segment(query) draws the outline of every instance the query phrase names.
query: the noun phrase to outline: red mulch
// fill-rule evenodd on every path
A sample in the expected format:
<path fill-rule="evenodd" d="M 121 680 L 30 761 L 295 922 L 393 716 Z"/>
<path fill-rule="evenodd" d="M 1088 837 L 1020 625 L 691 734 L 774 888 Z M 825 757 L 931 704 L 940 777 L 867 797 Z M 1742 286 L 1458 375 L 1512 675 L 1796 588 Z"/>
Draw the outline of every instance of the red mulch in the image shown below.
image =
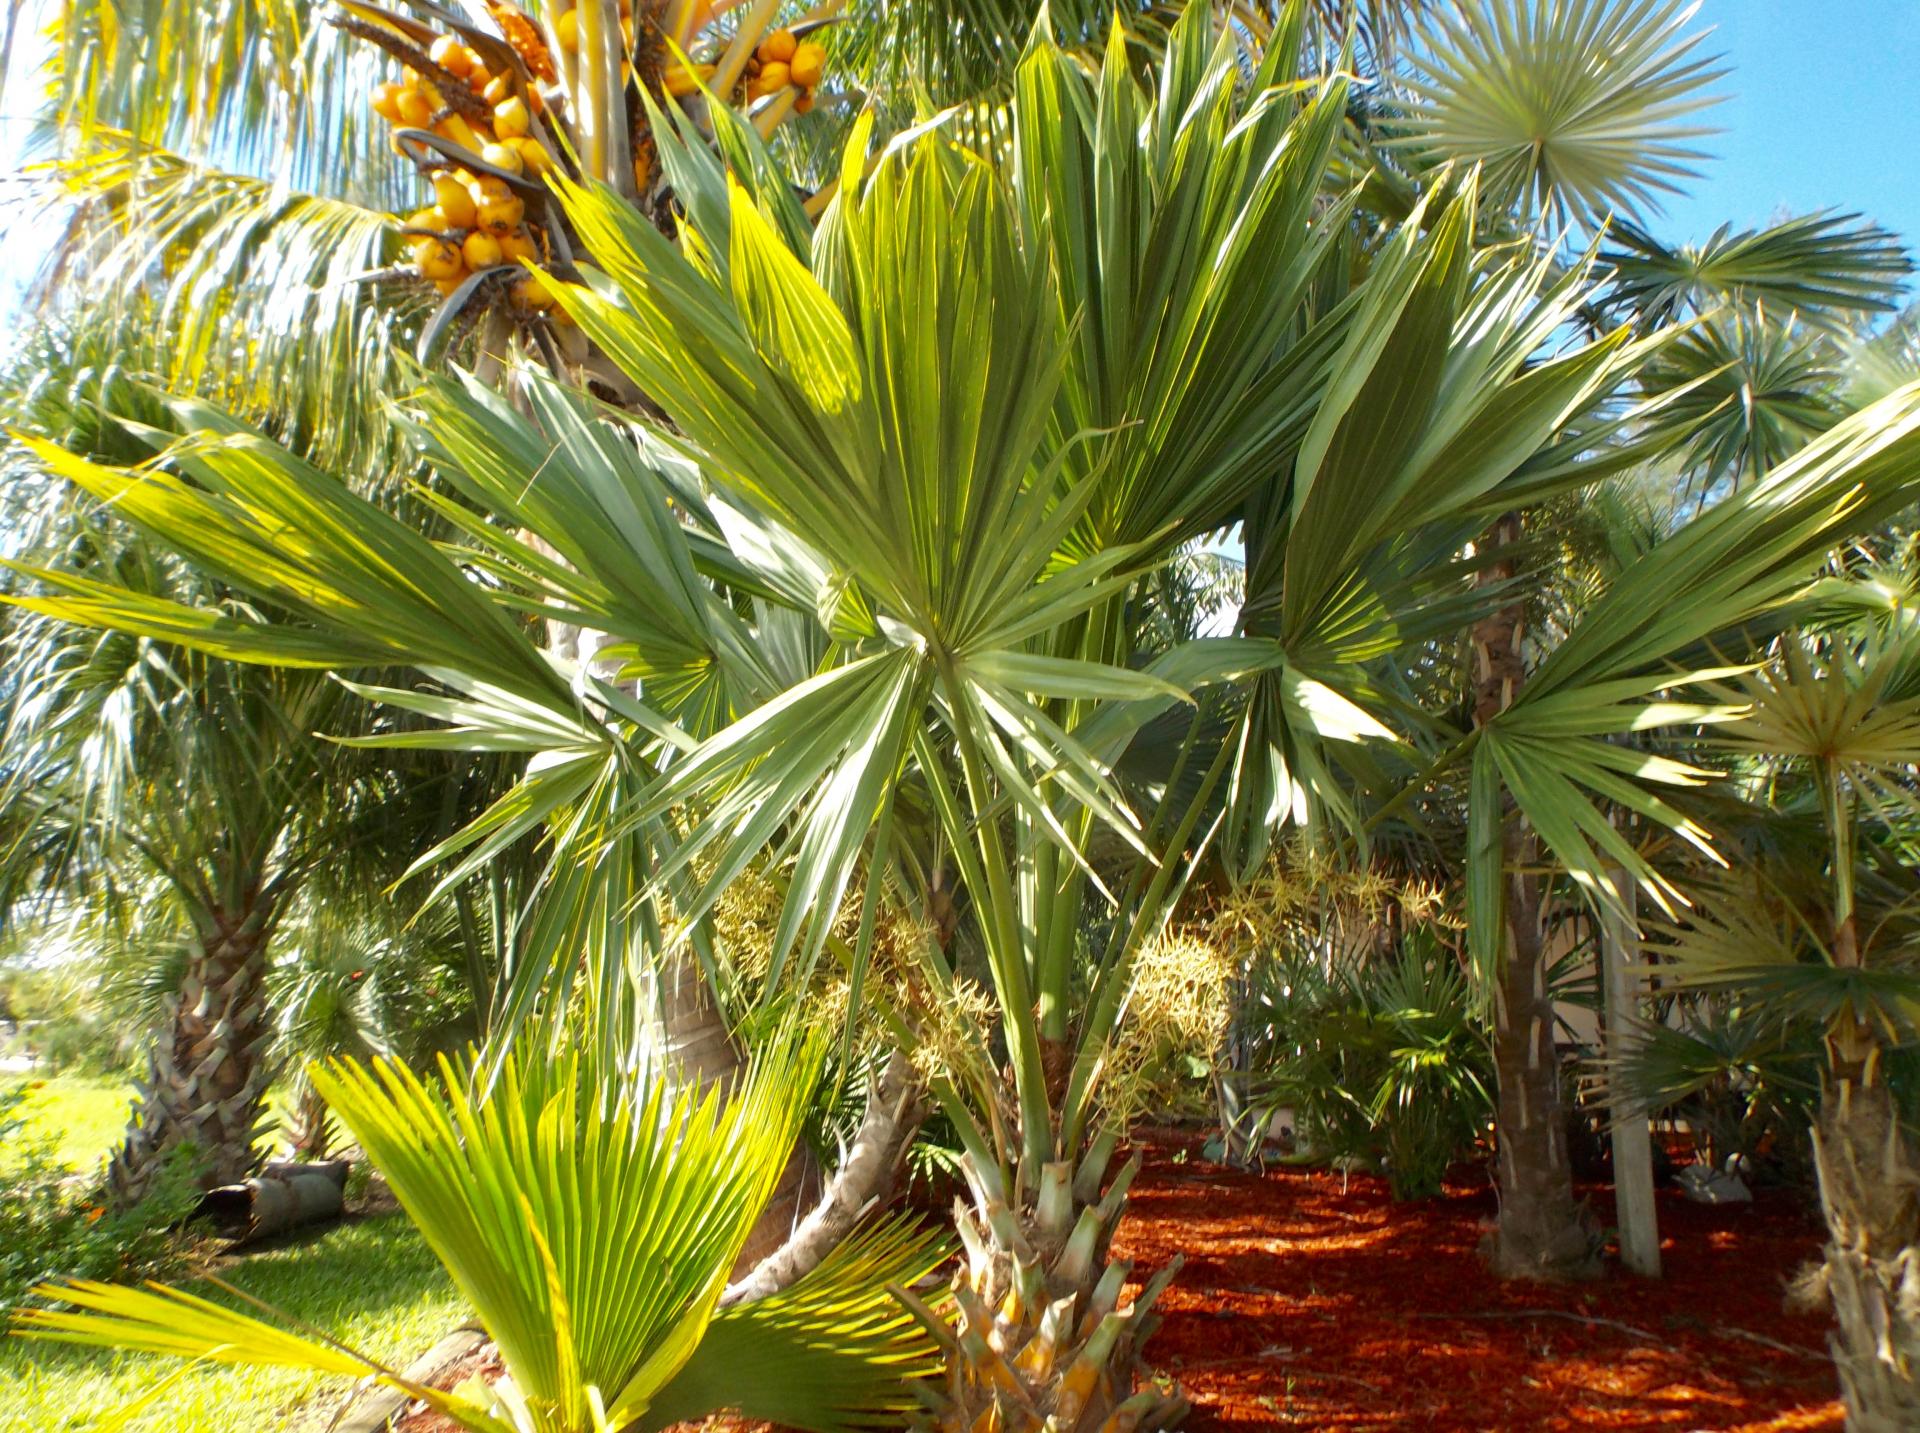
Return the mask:
<path fill-rule="evenodd" d="M 1823 1235 L 1816 1215 L 1790 1194 L 1762 1190 L 1753 1205 L 1702 1207 L 1664 1189 L 1658 1196 L 1665 1278 L 1651 1282 L 1613 1270 L 1599 1283 L 1569 1287 L 1502 1284 L 1488 1276 L 1475 1251 L 1496 1210 L 1482 1171 L 1470 1170 L 1436 1199 L 1394 1206 L 1381 1179 L 1291 1168 L 1256 1174 L 1200 1161 L 1197 1135 L 1168 1131 L 1144 1137 L 1145 1162 L 1114 1249 L 1143 1279 L 1179 1251 L 1187 1262 L 1160 1305 L 1165 1321 L 1146 1349 L 1152 1366 L 1179 1379 L 1196 1404 L 1189 1431 L 1302 1428 L 1373 1433 L 1463 1433 L 1467 1430 L 1839 1430 L 1843 1420 L 1825 1347 L 1827 1318 L 1784 1309 L 1785 1285 L 1818 1251 Z M 418 1411 L 400 1425 L 405 1433 L 438 1433 L 451 1425 Z M 1610 1187 L 1585 1190 L 1603 1226 L 1615 1217 Z M 497 1363 L 474 1357 L 450 1379 L 497 1372 Z M 737 1420 L 713 1420 L 708 1433 L 754 1428 Z"/>
<path fill-rule="evenodd" d="M 1145 1140 L 1146 1162 L 1114 1249 L 1146 1276 L 1179 1251 L 1188 1261 L 1161 1303 L 1166 1321 L 1147 1347 L 1148 1361 L 1183 1382 L 1196 1406 L 1188 1429 L 1488 1430 L 1553 1429 L 1812 1430 L 1843 1426 L 1825 1346 L 1826 1317 L 1785 1311 L 1785 1284 L 1818 1250 L 1823 1236 L 1816 1215 L 1790 1194 L 1762 1190 L 1754 1204 L 1704 1207 L 1665 1190 L 1658 1197 L 1665 1278 L 1646 1281 L 1613 1269 L 1601 1283 L 1567 1287 L 1501 1284 L 1486 1273 L 1475 1250 L 1497 1207 L 1480 1171 L 1435 1199 L 1394 1206 L 1381 1179 L 1291 1168 L 1255 1174 L 1200 1162 L 1191 1137 L 1169 1133 Z M 1610 1187 L 1585 1190 L 1603 1226 L 1615 1217 Z"/>

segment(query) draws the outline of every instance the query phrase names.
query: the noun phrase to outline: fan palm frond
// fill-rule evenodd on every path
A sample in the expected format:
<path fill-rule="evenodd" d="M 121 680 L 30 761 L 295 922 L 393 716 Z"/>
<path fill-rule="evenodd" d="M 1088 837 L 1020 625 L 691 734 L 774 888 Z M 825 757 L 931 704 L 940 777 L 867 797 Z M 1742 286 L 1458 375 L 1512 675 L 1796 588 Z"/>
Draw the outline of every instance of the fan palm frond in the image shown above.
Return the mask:
<path fill-rule="evenodd" d="M 1633 213 L 1696 172 L 1691 166 L 1704 156 L 1691 142 L 1710 132 L 1690 118 L 1715 101 L 1703 89 L 1725 74 L 1697 52 L 1706 32 L 1685 33 L 1699 5 L 1685 0 L 1476 0 L 1468 5 L 1429 8 L 1405 54 L 1404 101 L 1396 144 L 1439 161 L 1481 165 L 1488 194 L 1518 203 L 1525 212 L 1595 226 L 1611 212 Z"/>
<path fill-rule="evenodd" d="M 398 248 L 391 215 L 338 199 L 290 191 L 271 181 L 209 168 L 145 146 L 130 133 L 102 133 L 86 152 L 45 170 L 44 214 L 71 205 L 65 242 L 55 249 L 40 283 L 48 306 L 96 333 L 123 372 L 147 376 L 173 391 L 210 397 L 235 411 L 269 422 L 292 444 L 357 471 L 379 470 L 393 461 L 390 426 L 376 420 L 380 402 L 399 380 L 394 359 L 423 309 L 411 287 L 372 284 Z"/>
<path fill-rule="evenodd" d="M 1678 336 L 1647 365 L 1640 380 L 1649 394 L 1666 395 L 1651 430 L 1677 441 L 1685 489 L 1704 495 L 1724 484 L 1737 485 L 1760 478 L 1846 414 L 1838 393 L 1844 374 L 1844 352 L 1828 335 L 1788 322 L 1774 322 L 1766 311 L 1727 310 Z"/>
<path fill-rule="evenodd" d="M 1880 333 L 1856 342 L 1849 353 L 1845 396 L 1851 406 L 1866 406 L 1898 388 L 1920 380 L 1920 308 L 1909 308 Z"/>
<path fill-rule="evenodd" d="M 1648 328 L 1713 309 L 1721 299 L 1795 314 L 1806 323 L 1839 330 L 1861 315 L 1891 312 L 1914 264 L 1894 234 L 1856 214 L 1825 211 L 1782 221 L 1764 229 L 1735 232 L 1723 225 L 1702 245 L 1667 246 L 1630 221 L 1617 219 L 1609 230 L 1610 245 L 1601 260 L 1614 271 L 1612 301 L 1630 306 Z"/>
<path fill-rule="evenodd" d="M 276 182 L 291 190 L 330 194 L 364 205 L 395 205 L 412 170 L 390 149 L 385 128 L 367 108 L 365 98 L 381 75 L 384 58 L 324 22 L 326 6 L 313 0 L 138 0 L 110 4 L 100 0 L 61 0 L 55 20 L 48 106 L 60 159 L 89 151 L 104 133 L 133 135 L 141 147 L 187 155 L 205 166 Z"/>
<path fill-rule="evenodd" d="M 492 1337 L 510 1376 L 488 1399 L 426 1391 L 338 1344 L 291 1333 L 213 1302 L 165 1289 L 142 1291 L 94 1283 L 55 1284 L 44 1291 L 67 1306 L 20 1312 L 15 1323 L 28 1336 L 239 1363 L 278 1363 L 374 1377 L 426 1398 L 465 1427 L 489 1433 L 586 1433 L 597 1428 L 647 1428 L 732 1407 L 806 1430 L 894 1427 L 913 1405 L 911 1382 L 931 1369 L 936 1346 L 886 1289 L 920 1280 L 943 1255 L 939 1242 L 898 1223 L 872 1228 L 780 1295 L 718 1311 L 726 1276 L 781 1174 L 806 1108 L 793 1093 L 816 1082 L 827 1041 L 786 1036 L 769 1043 L 728 1099 L 684 1082 L 675 1096 L 655 1071 L 591 1073 L 577 1056 L 557 1063 L 506 1061 L 489 1094 L 476 1096 L 471 1071 L 445 1061 L 431 1086 L 397 1063 L 336 1060 L 311 1070 L 315 1085 L 391 1186 Z"/>

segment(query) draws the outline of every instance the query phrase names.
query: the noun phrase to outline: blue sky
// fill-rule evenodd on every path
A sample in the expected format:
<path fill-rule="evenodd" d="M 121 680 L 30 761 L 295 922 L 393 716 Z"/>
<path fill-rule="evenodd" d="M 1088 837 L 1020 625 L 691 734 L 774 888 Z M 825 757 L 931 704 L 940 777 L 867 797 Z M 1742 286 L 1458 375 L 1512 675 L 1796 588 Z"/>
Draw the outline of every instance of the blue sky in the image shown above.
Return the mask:
<path fill-rule="evenodd" d="M 1910 251 L 1920 247 L 1920 0 L 1704 0 L 1695 21 L 1714 27 L 1703 48 L 1721 54 L 1733 71 L 1716 87 L 1726 98 L 1703 117 L 1723 130 L 1699 145 L 1714 156 L 1684 196 L 1668 196 L 1663 215 L 1650 216 L 1649 228 L 1668 241 L 1704 240 L 1724 220 L 1744 229 L 1765 223 L 1783 209 L 1798 213 L 1832 207 L 1861 212 L 1899 235 Z"/>

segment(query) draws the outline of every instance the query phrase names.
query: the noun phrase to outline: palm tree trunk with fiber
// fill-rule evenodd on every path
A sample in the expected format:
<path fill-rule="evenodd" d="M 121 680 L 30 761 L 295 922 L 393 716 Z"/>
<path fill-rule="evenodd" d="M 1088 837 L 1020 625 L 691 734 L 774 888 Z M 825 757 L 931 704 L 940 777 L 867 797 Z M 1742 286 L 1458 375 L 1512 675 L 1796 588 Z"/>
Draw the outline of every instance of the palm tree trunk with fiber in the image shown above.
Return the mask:
<path fill-rule="evenodd" d="M 1043 1165 L 1031 1187 L 996 1191 L 997 1172 L 970 1158 L 964 1163 L 976 1195 L 973 1208 L 957 1201 L 954 1220 L 966 1254 L 952 1286 L 961 1318 L 951 1329 L 905 1291 L 900 1294 L 947 1343 L 947 1378 L 928 1426 L 945 1433 L 987 1428 L 1010 1430 L 1084 1430 L 1088 1433 L 1125 1433 L 1176 1427 L 1189 1409 L 1185 1397 L 1142 1380 L 1141 1351 L 1160 1321 L 1153 1307 L 1182 1262 L 1177 1258 L 1161 1269 L 1129 1305 L 1121 1307 L 1132 1265 L 1109 1259 L 1111 1239 L 1125 1212 L 1127 1191 L 1139 1167 L 1137 1155 L 1107 1181 L 1114 1140 L 1102 1136 L 1076 1165 L 1067 1160 Z"/>
<path fill-rule="evenodd" d="M 1528 869 L 1538 851 L 1522 817 L 1509 810 L 1503 840 L 1505 856 L 1504 953 L 1496 987 L 1494 1047 L 1497 1095 L 1499 1221 L 1490 1252 L 1494 1270 L 1506 1278 L 1560 1279 L 1590 1277 L 1598 1272 L 1598 1243 L 1574 1196 L 1561 1098 L 1553 1009 L 1547 991 L 1543 885 Z M 1475 724 L 1484 725 L 1508 707 L 1525 680 L 1526 602 L 1518 597 L 1475 624 Z M 1495 523 L 1486 540 L 1490 548 L 1510 548 L 1521 540 L 1520 515 L 1508 513 Z M 1508 556 L 1489 565 L 1482 581 L 1505 582 L 1516 576 L 1517 562 Z"/>
<path fill-rule="evenodd" d="M 1829 1339 L 1851 1433 L 1896 1433 L 1920 1427 L 1920 1152 L 1881 1073 L 1881 1051 L 1869 1028 L 1849 1020 L 1828 1038 L 1829 1072 L 1812 1140 L 1828 1236 L 1822 1273 L 1836 1322 Z M 1858 932 L 1848 884 L 1842 882 L 1843 911 L 1833 940 L 1836 965 L 1860 966 Z"/>
<path fill-rule="evenodd" d="M 257 894 L 235 911 L 206 911 L 197 918 L 194 949 L 178 991 L 165 998 L 163 1022 L 153 1042 L 146 1079 L 137 1082 L 138 1093 L 125 1141 L 111 1161 L 107 1180 L 113 1201 L 125 1208 L 144 1198 L 175 1147 L 192 1145 L 200 1184 L 210 1187 L 244 1180 L 257 1164 L 253 1141 L 263 1116 L 271 1071 L 266 1057 L 273 1038 L 265 980 L 267 946 L 275 908 L 274 899 Z"/>

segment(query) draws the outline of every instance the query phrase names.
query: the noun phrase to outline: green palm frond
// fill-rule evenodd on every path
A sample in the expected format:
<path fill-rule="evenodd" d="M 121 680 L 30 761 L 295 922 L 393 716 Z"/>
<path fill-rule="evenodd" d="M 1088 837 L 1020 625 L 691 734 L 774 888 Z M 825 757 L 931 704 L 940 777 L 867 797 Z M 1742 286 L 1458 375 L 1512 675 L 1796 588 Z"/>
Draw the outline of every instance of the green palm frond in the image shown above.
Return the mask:
<path fill-rule="evenodd" d="M 1749 312 L 1728 310 L 1683 332 L 1647 365 L 1640 380 L 1650 396 L 1667 395 L 1650 425 L 1650 432 L 1674 442 L 1687 489 L 1700 494 L 1758 479 L 1839 419 L 1846 410 L 1838 395 L 1844 373 L 1844 353 L 1830 336 L 1791 321 L 1775 322 L 1765 309 Z"/>
<path fill-rule="evenodd" d="M 943 1254 L 935 1241 L 898 1225 L 870 1230 L 778 1297 L 716 1313 L 726 1276 L 783 1169 L 805 1109 L 792 1093 L 817 1079 L 826 1040 L 783 1037 L 762 1050 L 730 1097 L 683 1082 L 676 1096 L 654 1072 L 593 1074 L 578 1058 L 526 1064 L 509 1057 L 487 1095 L 473 1094 L 472 1072 L 446 1063 L 431 1086 L 394 1062 L 331 1061 L 310 1071 L 315 1086 L 383 1174 L 494 1340 L 511 1380 L 485 1406 L 459 1393 L 429 1399 L 467 1428 L 522 1433 L 585 1433 L 742 1408 L 800 1429 L 837 1430 L 889 1426 L 912 1407 L 911 1380 L 932 1368 L 935 1345 L 885 1289 L 921 1279 Z M 74 1307 L 23 1310 L 15 1323 L 28 1336 L 236 1362 L 279 1363 L 378 1378 L 420 1396 L 405 1380 L 348 1350 L 175 1291 L 58 1284 L 42 1291 Z"/>
<path fill-rule="evenodd" d="M 1920 631 L 1907 627 L 1854 640 L 1844 633 L 1818 640 L 1791 633 L 1778 642 L 1776 659 L 1724 690 L 1728 701 L 1743 701 L 1747 714 L 1722 730 L 1719 743 L 1730 750 L 1792 762 L 1832 764 L 1844 772 L 1857 787 L 1897 803 L 1920 760 Z"/>
<path fill-rule="evenodd" d="M 1858 340 L 1851 346 L 1847 361 L 1846 399 L 1852 406 L 1864 406 L 1885 396 L 1896 389 L 1920 380 L 1920 311 L 1910 307 L 1880 333 Z"/>
<path fill-rule="evenodd" d="M 1441 161 L 1481 166 L 1488 194 L 1519 204 L 1524 212 L 1596 226 L 1612 212 L 1631 213 L 1656 202 L 1656 191 L 1673 192 L 1703 154 L 1688 143 L 1710 132 L 1689 119 L 1714 101 L 1701 91 L 1724 73 L 1695 53 L 1706 32 L 1685 33 L 1699 5 L 1688 0 L 1471 0 L 1467 5 L 1430 8 L 1405 56 L 1405 103 L 1392 145 Z"/>
<path fill-rule="evenodd" d="M 1734 232 L 1724 225 L 1701 245 L 1667 246 L 1630 221 L 1615 219 L 1601 261 L 1613 271 L 1611 301 L 1631 307 L 1646 327 L 1713 310 L 1722 299 L 1796 315 L 1806 323 L 1843 329 L 1859 316 L 1893 311 L 1913 263 L 1895 235 L 1855 214 L 1824 211 L 1785 220 L 1763 229 Z"/>
<path fill-rule="evenodd" d="M 1775 1012 L 1736 997 L 1693 998 L 1685 1005 L 1684 1025 L 1647 1021 L 1633 1023 L 1623 1053 L 1598 1063 L 1595 1093 L 1611 1102 L 1624 1098 L 1648 1113 L 1675 1111 L 1697 1124 L 1703 1117 L 1700 1096 L 1732 1098 L 1747 1121 L 1778 1109 L 1796 1113 L 1804 1121 L 1819 1089 L 1818 1052 L 1794 1034 Z M 1710 1120 L 1713 1105 L 1704 1112 Z"/>
<path fill-rule="evenodd" d="M 1623 867 L 1672 914 L 1685 897 L 1612 825 L 1594 798 L 1616 803 L 1707 848 L 1707 834 L 1657 792 L 1700 784 L 1709 776 L 1689 764 L 1619 743 L 1634 733 L 1735 719 L 1741 707 L 1669 695 L 1689 683 L 1724 678 L 1726 671 L 1676 671 L 1674 659 L 1787 603 L 1806 588 L 1829 549 L 1847 534 L 1889 519 L 1920 495 L 1920 391 L 1917 384 L 1841 422 L 1757 482 L 1712 506 L 1628 566 L 1541 661 L 1512 705 L 1475 732 L 1471 794 L 1468 906 L 1474 956 L 1486 971 L 1495 968 L 1500 940 L 1502 794 L 1508 793 L 1590 901 L 1613 902 L 1609 866 Z"/>
<path fill-rule="evenodd" d="M 1911 940 L 1911 912 L 1906 923 L 1909 939 L 1891 944 L 1866 964 L 1836 965 L 1828 940 L 1813 922 L 1823 917 L 1794 909 L 1761 881 L 1728 876 L 1692 888 L 1692 907 L 1684 920 L 1654 922 L 1648 927 L 1661 962 L 1651 968 L 1664 989 L 1728 993 L 1765 1011 L 1783 1026 L 1830 1030 L 1845 1024 L 1871 1028 L 1890 1045 L 1899 1045 L 1920 1036 L 1920 944 Z"/>
<path fill-rule="evenodd" d="M 412 170 L 391 150 L 385 128 L 368 110 L 365 97 L 381 75 L 384 58 L 324 22 L 328 5 L 310 0 L 137 0 L 109 5 L 102 0 L 59 0 L 54 30 L 48 114 L 61 160 L 79 158 L 105 134 L 127 134 L 141 150 L 176 152 L 209 167 L 376 207 L 397 204 Z"/>
<path fill-rule="evenodd" d="M 74 314 L 116 351 L 117 365 L 180 394 L 205 397 L 272 426 L 289 444 L 356 471 L 377 473 L 395 463 L 391 427 L 379 419 L 380 404 L 401 380 L 396 358 L 425 312 L 414 286 L 376 282 L 399 247 L 391 215 L 339 199 L 291 190 L 274 181 L 203 167 L 116 130 L 49 171 L 46 196 L 53 211 L 71 206 L 67 235 L 39 284 L 51 311 Z"/>

